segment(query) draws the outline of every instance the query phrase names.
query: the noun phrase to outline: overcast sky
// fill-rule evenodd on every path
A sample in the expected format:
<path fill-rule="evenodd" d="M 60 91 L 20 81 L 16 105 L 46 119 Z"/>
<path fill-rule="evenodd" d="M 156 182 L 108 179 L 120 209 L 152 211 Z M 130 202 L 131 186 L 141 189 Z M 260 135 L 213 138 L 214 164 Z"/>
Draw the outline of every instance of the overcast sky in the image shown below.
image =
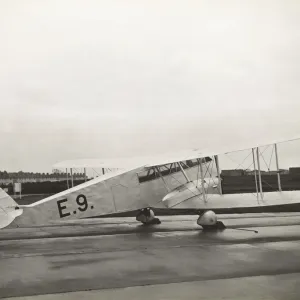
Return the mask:
<path fill-rule="evenodd" d="M 300 1 L 271 1 L 175 0 L 111 0 L 107 1 L 95 0 L 0 0 L 0 169 L 11 171 L 50 171 L 54 163 L 67 159 L 130 156 L 172 151 L 210 144 L 229 144 L 238 140 L 274 135 L 288 136 L 300 133 Z"/>

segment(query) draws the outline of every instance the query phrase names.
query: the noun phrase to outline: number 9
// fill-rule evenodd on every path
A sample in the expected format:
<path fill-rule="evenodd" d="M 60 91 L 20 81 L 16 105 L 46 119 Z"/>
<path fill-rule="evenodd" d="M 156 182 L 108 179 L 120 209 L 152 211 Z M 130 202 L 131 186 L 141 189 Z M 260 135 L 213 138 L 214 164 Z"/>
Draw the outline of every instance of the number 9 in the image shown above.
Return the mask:
<path fill-rule="evenodd" d="M 87 201 L 86 196 L 81 194 L 82 195 L 78 195 L 76 199 L 76 203 L 81 207 L 78 207 L 79 210 L 83 212 L 87 210 L 88 206 L 88 202 Z M 81 198 L 84 199 L 80 201 Z"/>

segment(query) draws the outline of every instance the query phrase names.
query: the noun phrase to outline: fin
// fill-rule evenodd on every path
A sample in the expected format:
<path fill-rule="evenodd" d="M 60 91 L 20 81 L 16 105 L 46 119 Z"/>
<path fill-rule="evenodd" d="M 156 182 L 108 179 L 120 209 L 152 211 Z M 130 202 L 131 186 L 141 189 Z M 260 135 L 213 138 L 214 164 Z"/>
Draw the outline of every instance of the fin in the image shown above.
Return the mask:
<path fill-rule="evenodd" d="M 17 203 L 2 189 L 0 187 L 0 229 L 6 227 L 13 222 L 16 217 L 21 215 L 23 213 L 23 209 L 19 208 Z"/>

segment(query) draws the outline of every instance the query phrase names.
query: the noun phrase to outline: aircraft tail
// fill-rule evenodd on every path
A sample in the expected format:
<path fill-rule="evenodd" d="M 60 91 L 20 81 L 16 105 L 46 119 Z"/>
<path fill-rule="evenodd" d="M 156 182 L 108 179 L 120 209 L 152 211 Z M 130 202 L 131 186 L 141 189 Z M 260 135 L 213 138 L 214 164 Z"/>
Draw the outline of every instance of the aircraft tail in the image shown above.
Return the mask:
<path fill-rule="evenodd" d="M 18 207 L 18 205 L 4 190 L 0 188 L 0 229 L 3 228 L 7 226 L 14 221 L 15 218 L 23 213 L 22 209 Z"/>

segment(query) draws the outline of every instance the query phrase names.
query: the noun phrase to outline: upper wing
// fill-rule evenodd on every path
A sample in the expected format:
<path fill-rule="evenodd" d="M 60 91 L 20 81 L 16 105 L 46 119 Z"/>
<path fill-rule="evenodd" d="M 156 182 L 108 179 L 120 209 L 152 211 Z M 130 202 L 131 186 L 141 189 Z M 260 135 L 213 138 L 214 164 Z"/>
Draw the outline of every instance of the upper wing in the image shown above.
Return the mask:
<path fill-rule="evenodd" d="M 205 147 L 187 150 L 174 153 L 167 153 L 163 155 L 157 156 L 150 159 L 144 164 L 148 167 L 151 167 L 168 164 L 175 162 L 178 162 L 186 160 L 190 160 L 228 153 L 233 152 L 241 151 L 253 148 L 266 146 L 296 140 L 300 140 L 300 136 L 296 136 L 289 139 L 285 138 L 277 139 L 257 139 L 254 141 L 250 139 L 242 142 L 238 141 L 235 143 L 230 142 L 230 145 L 220 145 L 209 147 Z"/>
<path fill-rule="evenodd" d="M 217 145 L 193 149 L 189 149 L 175 152 L 171 152 L 158 155 L 134 157 L 111 159 L 87 159 L 71 160 L 58 163 L 53 166 L 56 168 L 112 168 L 125 169 L 145 166 L 146 167 L 151 167 L 169 164 L 171 163 L 200 158 L 232 152 L 241 151 L 248 149 L 291 141 L 300 139 L 300 135 L 292 138 L 264 139 L 257 139 L 254 141 L 250 139 L 245 141 L 238 141 L 235 143 L 230 142 L 230 144 L 223 145 L 220 143 Z"/>

